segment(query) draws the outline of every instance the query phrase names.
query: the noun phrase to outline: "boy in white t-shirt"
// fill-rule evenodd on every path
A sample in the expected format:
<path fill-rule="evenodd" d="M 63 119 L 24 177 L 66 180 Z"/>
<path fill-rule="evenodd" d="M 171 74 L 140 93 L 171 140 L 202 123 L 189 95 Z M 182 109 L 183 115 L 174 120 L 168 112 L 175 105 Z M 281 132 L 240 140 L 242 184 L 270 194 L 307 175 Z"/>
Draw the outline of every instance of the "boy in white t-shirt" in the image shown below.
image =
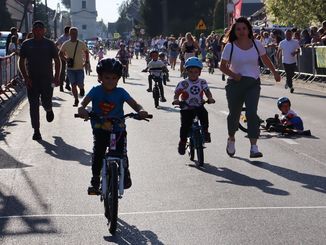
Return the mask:
<path fill-rule="evenodd" d="M 187 70 L 188 74 L 188 79 L 179 82 L 175 90 L 173 105 L 180 105 L 180 103 L 184 102 L 186 106 L 181 106 L 181 118 L 180 139 L 178 149 L 180 156 L 185 154 L 186 145 L 188 133 L 191 127 L 193 120 L 197 115 L 199 119 L 204 132 L 205 142 L 211 142 L 210 133 L 208 132 L 209 122 L 208 117 L 208 113 L 203 104 L 203 94 L 205 94 L 208 100 L 208 103 L 215 103 L 215 102 L 210 91 L 206 80 L 199 78 L 203 65 L 201 61 L 196 57 L 191 57 L 186 61 L 185 66 Z M 181 101 L 178 100 L 181 95 Z"/>
<path fill-rule="evenodd" d="M 300 45 L 298 41 L 293 39 L 292 38 L 293 34 L 291 30 L 287 30 L 285 34 L 286 35 L 286 39 L 280 42 L 278 49 L 277 56 L 280 60 L 280 56 L 282 52 L 282 61 L 286 74 L 286 83 L 285 88 L 290 88 L 290 92 L 292 93 L 294 92 L 293 83 L 292 79 L 295 73 L 296 67 L 297 54 L 300 52 Z"/>

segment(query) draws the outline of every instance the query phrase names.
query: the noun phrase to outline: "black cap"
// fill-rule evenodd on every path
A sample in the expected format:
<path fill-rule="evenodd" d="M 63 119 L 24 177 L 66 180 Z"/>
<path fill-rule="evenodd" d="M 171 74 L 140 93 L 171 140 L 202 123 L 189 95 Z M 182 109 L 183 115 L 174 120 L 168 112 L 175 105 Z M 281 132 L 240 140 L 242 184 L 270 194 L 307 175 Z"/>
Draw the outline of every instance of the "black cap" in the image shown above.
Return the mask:
<path fill-rule="evenodd" d="M 35 21 L 33 24 L 33 28 L 44 28 L 45 26 L 43 22 L 39 20 Z"/>

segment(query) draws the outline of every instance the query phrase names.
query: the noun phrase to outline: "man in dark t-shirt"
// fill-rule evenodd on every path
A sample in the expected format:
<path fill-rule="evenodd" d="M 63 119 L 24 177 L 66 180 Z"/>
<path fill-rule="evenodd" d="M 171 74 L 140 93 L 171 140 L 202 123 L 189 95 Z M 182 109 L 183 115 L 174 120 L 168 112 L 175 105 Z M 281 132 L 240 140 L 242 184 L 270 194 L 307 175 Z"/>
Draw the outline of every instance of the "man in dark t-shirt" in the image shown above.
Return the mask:
<path fill-rule="evenodd" d="M 59 83 L 60 69 L 61 65 L 57 49 L 52 41 L 44 37 L 45 30 L 43 22 L 37 20 L 33 25 L 33 34 L 34 38 L 24 41 L 20 50 L 19 69 L 25 81 L 30 107 L 30 113 L 32 126 L 34 130 L 33 140 L 40 140 L 42 139 L 39 128 L 40 128 L 39 109 L 39 100 L 41 97 L 42 105 L 46 112 L 46 118 L 48 122 L 52 122 L 54 118 L 54 114 L 52 108 L 53 84 L 58 87 Z M 55 75 L 53 78 L 53 67 L 52 63 L 53 59 L 55 63 Z"/>

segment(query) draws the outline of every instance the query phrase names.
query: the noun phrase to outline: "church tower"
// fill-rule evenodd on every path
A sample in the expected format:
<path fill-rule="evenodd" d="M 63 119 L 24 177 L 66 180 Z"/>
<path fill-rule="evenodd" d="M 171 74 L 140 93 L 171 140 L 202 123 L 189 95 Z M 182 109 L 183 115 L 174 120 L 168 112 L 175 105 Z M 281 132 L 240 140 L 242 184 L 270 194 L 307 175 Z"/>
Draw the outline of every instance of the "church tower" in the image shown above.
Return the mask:
<path fill-rule="evenodd" d="M 96 38 L 97 22 L 96 23 L 97 14 L 95 0 L 71 0 L 71 6 L 70 10 L 71 20 L 72 26 L 77 27 L 79 31 L 79 35 L 78 38 L 82 40 L 91 39 L 92 39 Z"/>

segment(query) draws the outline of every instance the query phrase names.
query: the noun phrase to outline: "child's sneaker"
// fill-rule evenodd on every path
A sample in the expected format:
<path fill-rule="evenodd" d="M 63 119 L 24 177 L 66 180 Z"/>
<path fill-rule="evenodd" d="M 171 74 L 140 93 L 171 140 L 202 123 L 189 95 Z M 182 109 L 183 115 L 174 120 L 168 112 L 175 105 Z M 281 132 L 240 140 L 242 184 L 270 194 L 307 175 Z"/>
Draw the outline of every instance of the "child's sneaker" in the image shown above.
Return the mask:
<path fill-rule="evenodd" d="M 186 150 L 186 143 L 180 141 L 179 144 L 178 148 L 178 152 L 180 155 L 184 155 Z"/>
<path fill-rule="evenodd" d="M 250 158 L 259 158 L 263 157 L 263 154 L 258 150 L 258 146 L 256 145 L 252 145 L 250 151 Z"/>
<path fill-rule="evenodd" d="M 230 141 L 232 140 L 228 139 L 227 144 L 226 151 L 229 156 L 232 157 L 234 156 L 236 151 L 235 148 L 235 141 Z"/>
<path fill-rule="evenodd" d="M 124 182 L 124 189 L 129 189 L 132 185 L 132 181 L 130 176 L 130 172 L 128 168 L 125 169 Z"/>
<path fill-rule="evenodd" d="M 204 135 L 205 144 L 206 143 L 211 143 L 211 136 L 209 132 L 205 132 Z"/>

